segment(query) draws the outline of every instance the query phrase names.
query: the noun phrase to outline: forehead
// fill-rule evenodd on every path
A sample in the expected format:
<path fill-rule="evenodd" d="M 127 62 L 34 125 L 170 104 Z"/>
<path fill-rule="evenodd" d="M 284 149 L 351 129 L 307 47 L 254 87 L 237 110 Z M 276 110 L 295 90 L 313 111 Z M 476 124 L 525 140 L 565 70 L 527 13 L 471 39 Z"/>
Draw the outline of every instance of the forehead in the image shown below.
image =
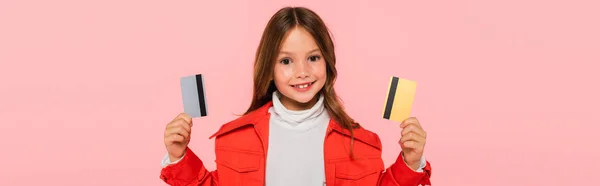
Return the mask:
<path fill-rule="evenodd" d="M 305 53 L 319 48 L 315 40 L 310 33 L 301 27 L 295 27 L 289 31 L 284 38 L 281 45 L 281 52 L 296 53 Z"/>

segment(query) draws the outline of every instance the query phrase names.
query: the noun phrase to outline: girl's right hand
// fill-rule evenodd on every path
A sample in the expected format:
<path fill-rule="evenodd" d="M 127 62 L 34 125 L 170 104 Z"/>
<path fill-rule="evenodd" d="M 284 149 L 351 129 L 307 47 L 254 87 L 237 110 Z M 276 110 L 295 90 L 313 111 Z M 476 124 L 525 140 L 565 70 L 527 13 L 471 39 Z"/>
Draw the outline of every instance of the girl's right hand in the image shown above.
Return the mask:
<path fill-rule="evenodd" d="M 180 113 L 179 115 L 166 125 L 164 136 L 164 141 L 171 163 L 181 158 L 184 154 L 189 143 L 191 135 L 192 120 L 190 116 L 184 113 Z"/>

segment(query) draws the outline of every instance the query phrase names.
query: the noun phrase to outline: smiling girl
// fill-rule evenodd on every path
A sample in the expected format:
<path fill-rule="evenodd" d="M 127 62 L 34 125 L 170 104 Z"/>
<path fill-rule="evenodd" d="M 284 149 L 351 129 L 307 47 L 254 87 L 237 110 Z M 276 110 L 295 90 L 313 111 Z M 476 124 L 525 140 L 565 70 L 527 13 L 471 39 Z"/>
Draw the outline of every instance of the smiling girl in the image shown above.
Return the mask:
<path fill-rule="evenodd" d="M 164 156 L 161 179 L 171 185 L 215 186 L 219 185 L 270 186 L 293 186 L 354 185 L 367 186 L 386 185 L 405 186 L 430 185 L 431 168 L 429 163 L 422 157 L 427 135 L 416 118 L 409 118 L 400 125 L 402 137 L 399 141 L 402 150 L 395 162 L 386 168 L 381 157 L 382 153 L 382 146 L 378 135 L 364 128 L 352 119 L 344 110 L 334 90 L 334 85 L 337 75 L 334 45 L 324 22 L 315 12 L 303 7 L 287 7 L 281 9 L 272 16 L 263 33 L 255 58 L 252 102 L 244 115 L 223 125 L 211 138 L 215 137 L 216 170 L 210 171 L 205 168 L 203 163 L 188 146 L 193 124 L 191 118 L 183 113 L 179 115 L 166 126 L 164 140 L 168 154 Z"/>

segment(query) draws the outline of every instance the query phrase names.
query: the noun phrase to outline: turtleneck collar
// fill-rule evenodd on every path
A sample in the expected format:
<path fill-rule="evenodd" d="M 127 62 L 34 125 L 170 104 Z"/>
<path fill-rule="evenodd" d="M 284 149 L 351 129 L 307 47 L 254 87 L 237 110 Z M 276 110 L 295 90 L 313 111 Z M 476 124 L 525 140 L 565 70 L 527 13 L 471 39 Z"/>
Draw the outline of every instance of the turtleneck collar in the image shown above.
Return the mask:
<path fill-rule="evenodd" d="M 322 114 L 324 113 L 326 114 L 323 101 L 324 101 L 324 96 L 321 94 L 318 95 L 319 97 L 315 105 L 309 109 L 296 111 L 287 109 L 281 102 L 280 99 L 282 95 L 278 91 L 274 91 L 272 97 L 273 106 L 271 110 L 271 114 L 274 114 L 278 119 L 287 123 L 292 127 L 297 127 L 301 124 L 306 122 L 311 123 L 316 119 Z"/>

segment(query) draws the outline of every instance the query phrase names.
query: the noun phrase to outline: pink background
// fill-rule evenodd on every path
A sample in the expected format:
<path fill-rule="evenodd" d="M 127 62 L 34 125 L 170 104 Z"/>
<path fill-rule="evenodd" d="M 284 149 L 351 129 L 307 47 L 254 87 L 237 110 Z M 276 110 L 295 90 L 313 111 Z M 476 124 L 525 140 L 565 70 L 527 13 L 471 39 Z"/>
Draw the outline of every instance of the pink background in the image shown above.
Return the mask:
<path fill-rule="evenodd" d="M 600 93 L 598 86 L 600 63 L 600 4 L 594 0 L 547 1 L 537 0 L 377 1 L 203 1 L 6 1 L 0 2 L 0 91 L 0 185 L 166 185 L 159 179 L 160 161 L 165 152 L 162 136 L 164 127 L 182 108 L 179 80 L 181 76 L 199 73 L 205 74 L 210 117 L 195 119 L 193 142 L 189 144 L 210 169 L 214 168 L 213 141 L 207 139 L 222 124 L 242 113 L 249 104 L 253 55 L 266 22 L 275 11 L 285 5 L 298 5 L 310 7 L 320 14 L 333 31 L 337 48 L 339 79 L 336 85 L 351 115 L 369 129 L 379 134 L 384 144 L 384 160 L 388 166 L 399 153 L 399 129 L 396 123 L 380 119 L 389 79 L 393 75 L 415 80 L 418 84 L 413 113 L 419 118 L 429 135 L 425 155 L 433 165 L 433 185 L 600 185 L 597 176 L 600 153 L 598 142 Z"/>

